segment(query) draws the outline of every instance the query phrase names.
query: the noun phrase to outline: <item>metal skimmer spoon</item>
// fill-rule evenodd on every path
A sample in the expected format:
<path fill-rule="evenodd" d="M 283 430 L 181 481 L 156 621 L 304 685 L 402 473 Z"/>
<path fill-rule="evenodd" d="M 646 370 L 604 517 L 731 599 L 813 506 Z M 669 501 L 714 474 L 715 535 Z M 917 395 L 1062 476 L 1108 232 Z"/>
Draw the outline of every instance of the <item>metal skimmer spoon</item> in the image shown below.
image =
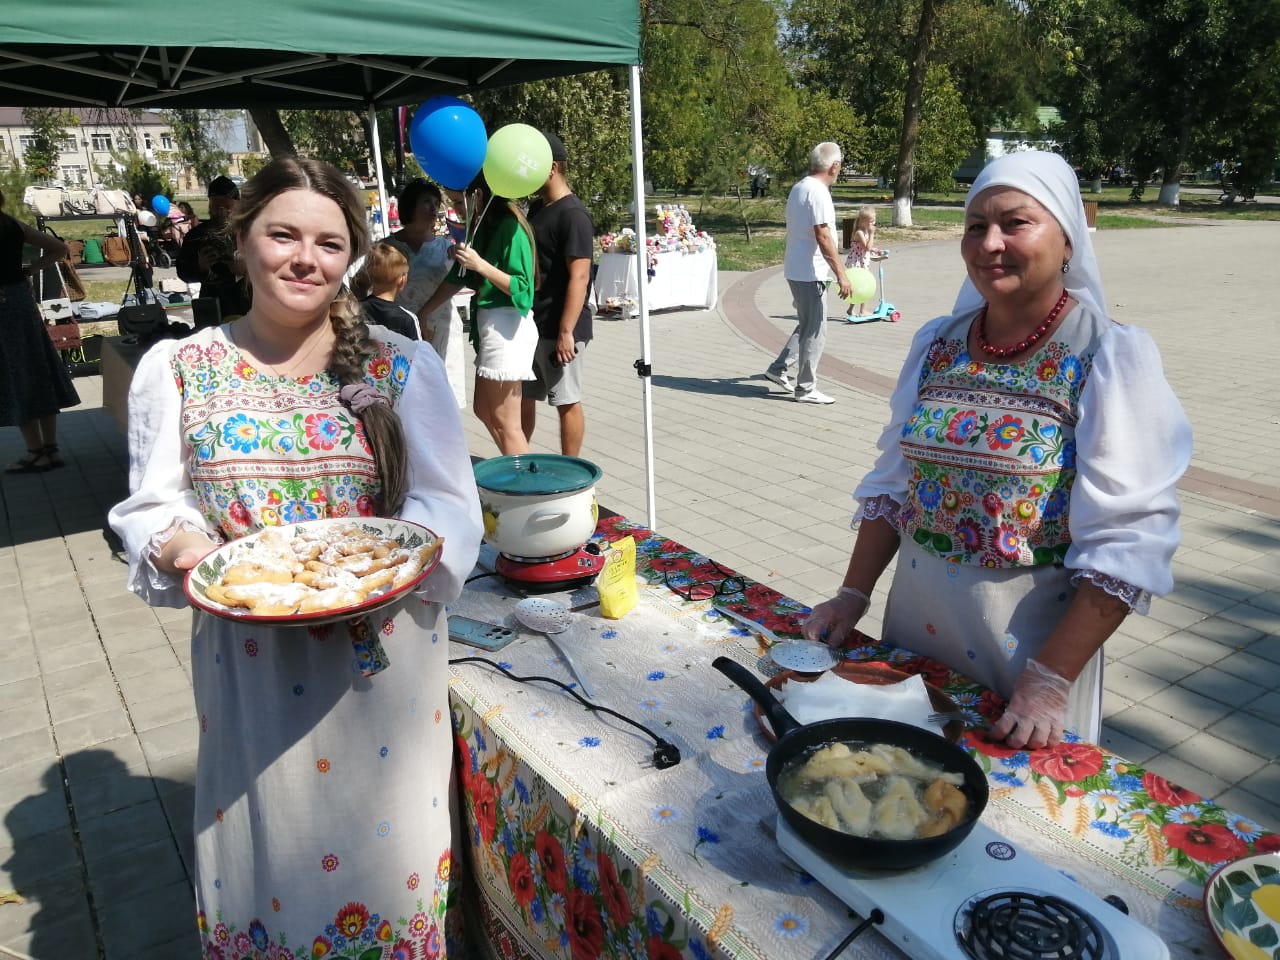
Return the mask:
<path fill-rule="evenodd" d="M 582 672 L 573 660 L 565 646 L 556 640 L 556 635 L 566 632 L 574 623 L 575 617 L 563 604 L 551 599 L 540 597 L 532 597 L 518 601 L 513 609 L 514 616 L 521 624 L 533 631 L 545 634 L 552 645 L 567 665 L 576 680 L 583 695 L 592 700 L 593 696 Z"/>

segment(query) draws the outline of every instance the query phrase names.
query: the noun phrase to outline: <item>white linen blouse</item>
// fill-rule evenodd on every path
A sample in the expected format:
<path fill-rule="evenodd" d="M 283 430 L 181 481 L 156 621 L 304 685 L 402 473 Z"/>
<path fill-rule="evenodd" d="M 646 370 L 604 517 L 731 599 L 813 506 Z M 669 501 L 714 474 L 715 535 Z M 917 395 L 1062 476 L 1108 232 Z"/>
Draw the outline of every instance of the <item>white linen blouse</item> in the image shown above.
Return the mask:
<path fill-rule="evenodd" d="M 1172 558 L 1179 541 L 1176 483 L 1190 461 L 1193 434 L 1182 407 L 1165 379 L 1158 350 L 1149 335 L 1139 328 L 1109 322 L 1098 341 L 1091 368 L 1080 395 L 1076 428 L 1076 475 L 1069 499 L 1071 542 L 1064 561 L 1066 567 L 1127 600 L 1137 612 L 1146 613 L 1147 594 L 1165 595 L 1173 589 Z M 896 525 L 896 509 L 906 501 L 912 468 L 901 450 L 902 431 L 917 406 L 921 371 L 931 345 L 953 318 L 950 314 L 929 322 L 916 334 L 890 401 L 891 416 L 877 443 L 880 454 L 874 466 L 852 493 L 859 504 L 852 521 L 855 527 L 862 519 L 886 516 Z M 1128 584 L 1140 591 L 1138 598 L 1111 587 Z"/>

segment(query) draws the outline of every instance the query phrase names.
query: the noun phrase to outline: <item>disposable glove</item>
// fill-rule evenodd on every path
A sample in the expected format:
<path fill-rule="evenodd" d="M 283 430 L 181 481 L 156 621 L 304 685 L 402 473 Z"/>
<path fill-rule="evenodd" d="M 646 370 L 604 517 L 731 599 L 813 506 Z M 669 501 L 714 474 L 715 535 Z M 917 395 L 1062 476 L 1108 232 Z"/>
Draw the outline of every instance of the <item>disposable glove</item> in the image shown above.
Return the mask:
<path fill-rule="evenodd" d="M 852 634 L 857 623 L 869 608 L 870 602 L 866 595 L 852 587 L 842 587 L 836 596 L 815 606 L 809 617 L 801 626 L 805 639 L 823 641 L 837 650 L 844 646 Z"/>
<path fill-rule="evenodd" d="M 992 740 L 1003 740 L 1009 746 L 1015 748 L 1029 747 L 1033 749 L 1056 744 L 1061 741 L 1067 712 L 1071 682 L 1035 659 L 1029 659 L 1015 684 L 1014 690 L 1004 713 L 991 732 Z"/>

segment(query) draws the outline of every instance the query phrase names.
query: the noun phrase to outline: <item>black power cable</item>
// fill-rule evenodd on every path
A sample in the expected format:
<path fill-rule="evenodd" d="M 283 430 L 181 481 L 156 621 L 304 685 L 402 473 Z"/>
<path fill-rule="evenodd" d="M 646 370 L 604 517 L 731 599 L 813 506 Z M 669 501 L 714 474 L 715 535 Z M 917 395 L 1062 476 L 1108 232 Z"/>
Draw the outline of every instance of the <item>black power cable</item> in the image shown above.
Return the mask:
<path fill-rule="evenodd" d="M 496 662 L 480 657 L 462 657 L 448 660 L 449 664 L 476 663 L 493 667 L 510 679 L 520 683 L 539 681 L 550 683 L 571 695 L 589 710 L 607 714 L 641 731 L 654 740 L 656 745 L 652 757 L 656 769 L 667 769 L 678 764 L 681 758 L 678 747 L 659 736 L 645 726 L 610 708 L 596 704 L 586 699 L 569 686 L 554 678 L 543 676 L 518 676 Z"/>

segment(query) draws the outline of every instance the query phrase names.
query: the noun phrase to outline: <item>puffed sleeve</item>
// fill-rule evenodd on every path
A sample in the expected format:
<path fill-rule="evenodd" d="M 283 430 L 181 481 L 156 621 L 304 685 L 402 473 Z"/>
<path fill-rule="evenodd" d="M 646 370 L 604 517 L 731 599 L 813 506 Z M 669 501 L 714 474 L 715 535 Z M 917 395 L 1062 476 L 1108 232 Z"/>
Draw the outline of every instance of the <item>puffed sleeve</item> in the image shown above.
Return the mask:
<path fill-rule="evenodd" d="M 429 600 L 448 603 L 456 599 L 475 564 L 483 531 L 480 505 L 458 407 L 441 360 L 429 341 L 416 342 L 410 372 L 397 406 L 405 433 L 408 459 L 408 493 L 400 517 L 427 527 L 445 539 L 441 563 L 424 582 L 417 595 Z"/>
<path fill-rule="evenodd" d="M 914 412 L 919 400 L 920 375 L 929 347 L 938 335 L 940 328 L 952 318 L 944 316 L 927 323 L 915 335 L 890 400 L 890 417 L 877 442 L 877 447 L 881 452 L 874 466 L 853 491 L 853 497 L 860 505 L 854 516 L 854 525 L 867 513 L 871 502 L 885 497 L 894 504 L 894 511 L 906 500 L 910 469 L 900 447 L 903 428 Z"/>
<path fill-rule="evenodd" d="M 1171 561 L 1180 539 L 1176 485 L 1189 463 L 1192 445 L 1191 425 L 1164 375 L 1158 350 L 1148 334 L 1139 328 L 1114 325 L 1102 338 L 1080 398 L 1076 442 L 1076 478 L 1069 503 L 1072 544 L 1064 561 L 1069 568 L 1095 571 L 1161 596 L 1173 588 Z"/>
<path fill-rule="evenodd" d="M 150 555 L 157 535 L 176 533 L 182 526 L 218 538 L 200 513 L 190 479 L 180 425 L 182 399 L 170 363 L 170 355 L 177 341 L 167 340 L 153 346 L 141 359 L 132 378 L 128 399 L 129 497 L 111 509 L 107 521 L 124 543 L 129 565 L 127 587 L 152 606 L 179 607 L 187 605 L 179 576 L 156 569 Z"/>

